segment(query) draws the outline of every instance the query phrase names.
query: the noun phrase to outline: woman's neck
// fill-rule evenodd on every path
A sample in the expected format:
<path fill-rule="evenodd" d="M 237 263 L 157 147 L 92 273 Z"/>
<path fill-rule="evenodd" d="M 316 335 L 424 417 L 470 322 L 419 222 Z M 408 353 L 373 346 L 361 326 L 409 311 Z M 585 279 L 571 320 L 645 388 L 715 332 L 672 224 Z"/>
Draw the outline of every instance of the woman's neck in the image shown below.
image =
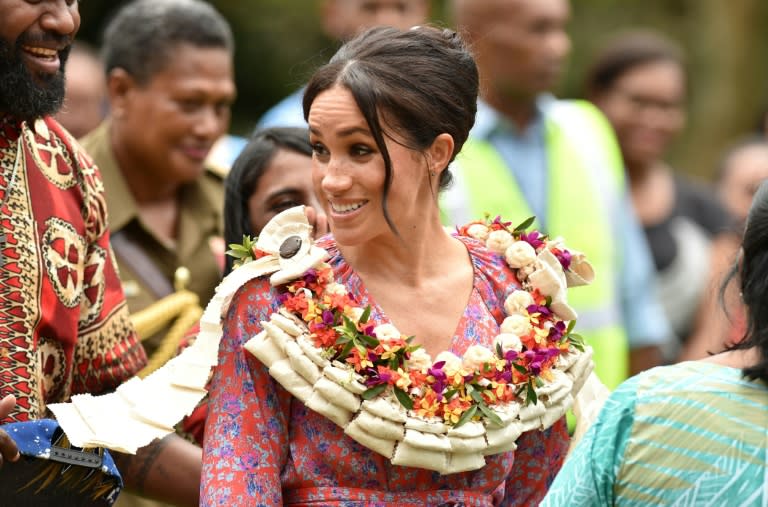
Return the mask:
<path fill-rule="evenodd" d="M 757 348 L 752 348 L 741 350 L 740 349 L 723 352 L 701 360 L 701 361 L 739 369 L 741 369 L 753 366 L 758 363 L 760 359 Z"/>
<path fill-rule="evenodd" d="M 364 280 L 373 279 L 396 279 L 405 286 L 418 287 L 426 281 L 439 276 L 466 257 L 466 249 L 454 238 L 449 235 L 436 219 L 419 225 L 398 229 L 399 237 L 394 232 L 359 245 L 350 246 L 338 245 L 339 249 L 349 264 Z"/>

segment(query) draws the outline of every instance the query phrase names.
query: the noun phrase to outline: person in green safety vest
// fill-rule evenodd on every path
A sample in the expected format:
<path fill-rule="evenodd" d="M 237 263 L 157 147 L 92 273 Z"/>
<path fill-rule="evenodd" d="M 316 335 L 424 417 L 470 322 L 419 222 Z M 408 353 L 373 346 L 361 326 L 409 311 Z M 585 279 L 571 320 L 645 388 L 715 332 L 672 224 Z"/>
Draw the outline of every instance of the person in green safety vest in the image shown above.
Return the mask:
<path fill-rule="evenodd" d="M 600 113 L 587 102 L 556 100 L 549 92 L 557 82 L 571 45 L 565 28 L 571 14 L 568 0 L 453 0 L 452 7 L 457 26 L 472 42 L 480 73 L 482 96 L 471 138 L 456 161 L 454 186 L 443 194 L 441 205 L 446 225 L 482 217 L 484 212 L 523 219 L 535 214 L 538 228 L 551 236 L 566 236 L 573 248 L 584 252 L 594 265 L 597 275 L 594 285 L 572 291 L 569 297 L 579 315 L 579 327 L 595 350 L 596 373 L 612 389 L 629 375 L 662 363 L 673 333 L 653 293 L 654 275 L 647 244 L 627 199 L 622 160 L 613 131 Z"/>

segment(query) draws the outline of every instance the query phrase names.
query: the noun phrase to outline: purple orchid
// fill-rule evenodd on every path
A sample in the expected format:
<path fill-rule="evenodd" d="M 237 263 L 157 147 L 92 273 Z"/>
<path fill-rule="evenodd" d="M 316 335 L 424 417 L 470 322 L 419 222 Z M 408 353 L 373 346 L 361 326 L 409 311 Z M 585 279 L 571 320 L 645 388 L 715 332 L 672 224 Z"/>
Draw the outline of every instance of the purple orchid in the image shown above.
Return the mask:
<path fill-rule="evenodd" d="M 560 250 L 552 251 L 562 266 L 563 270 L 568 270 L 571 264 L 572 256 L 570 252 L 565 249 Z"/>
<path fill-rule="evenodd" d="M 322 315 L 322 322 L 325 326 L 330 327 L 334 325 L 335 321 L 335 317 L 334 313 L 328 310 L 323 310 Z"/>
<path fill-rule="evenodd" d="M 536 250 L 537 250 L 544 245 L 543 237 L 538 231 L 534 230 L 529 233 L 522 232 L 520 236 L 520 240 L 527 242 Z"/>
<path fill-rule="evenodd" d="M 552 316 L 551 310 L 547 307 L 543 305 L 538 305 L 534 304 L 527 306 L 526 311 L 530 314 L 538 313 L 544 317 L 548 317 Z"/>

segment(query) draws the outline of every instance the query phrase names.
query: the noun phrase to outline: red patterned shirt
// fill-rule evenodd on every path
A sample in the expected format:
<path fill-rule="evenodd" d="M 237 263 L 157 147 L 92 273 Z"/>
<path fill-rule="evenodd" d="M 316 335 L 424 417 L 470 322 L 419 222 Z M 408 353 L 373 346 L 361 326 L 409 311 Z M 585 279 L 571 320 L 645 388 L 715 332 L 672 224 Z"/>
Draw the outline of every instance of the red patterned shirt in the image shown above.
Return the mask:
<path fill-rule="evenodd" d="M 4 422 L 44 418 L 46 404 L 65 401 L 73 394 L 88 392 L 96 394 L 112 389 L 131 376 L 145 364 L 146 357 L 131 325 L 110 247 L 103 185 L 97 167 L 72 137 L 53 119 L 38 120 L 32 125 L 6 116 L 0 118 L 0 395 L 15 394 L 17 407 Z"/>

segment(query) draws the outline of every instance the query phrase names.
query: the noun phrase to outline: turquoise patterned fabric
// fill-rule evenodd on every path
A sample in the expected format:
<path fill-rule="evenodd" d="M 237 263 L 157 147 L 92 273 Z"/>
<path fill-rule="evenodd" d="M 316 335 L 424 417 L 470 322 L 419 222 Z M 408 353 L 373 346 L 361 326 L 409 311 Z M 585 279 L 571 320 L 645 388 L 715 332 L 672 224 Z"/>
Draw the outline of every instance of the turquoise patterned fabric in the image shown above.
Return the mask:
<path fill-rule="evenodd" d="M 685 362 L 677 365 L 655 368 L 627 380 L 608 399 L 597 420 L 566 462 L 541 505 L 549 507 L 562 506 L 714 506 L 768 506 L 768 385 L 743 379 L 740 370 L 704 362 Z"/>

